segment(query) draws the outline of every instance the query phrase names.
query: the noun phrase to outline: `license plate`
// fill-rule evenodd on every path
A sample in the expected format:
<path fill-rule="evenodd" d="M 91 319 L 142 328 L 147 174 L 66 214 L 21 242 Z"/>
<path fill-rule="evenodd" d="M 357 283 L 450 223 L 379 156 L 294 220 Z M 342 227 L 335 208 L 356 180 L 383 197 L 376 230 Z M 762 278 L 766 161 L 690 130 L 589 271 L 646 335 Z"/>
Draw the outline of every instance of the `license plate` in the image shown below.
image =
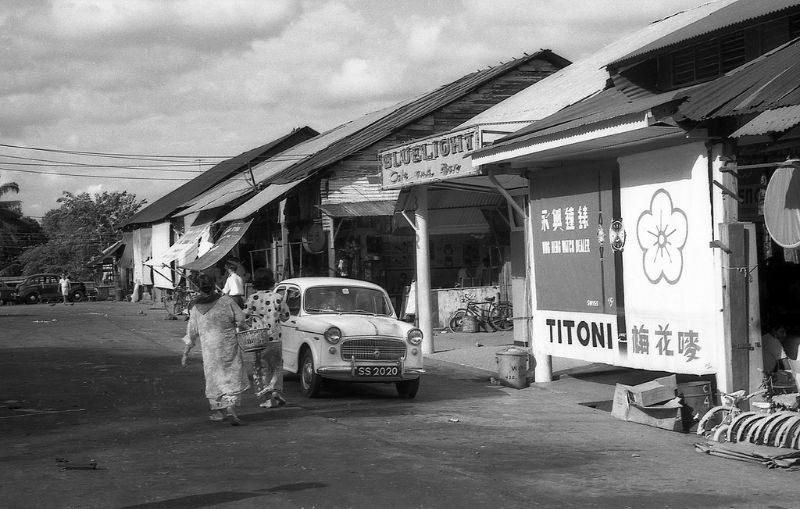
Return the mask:
<path fill-rule="evenodd" d="M 400 375 L 400 371 L 398 366 L 357 366 L 355 369 L 355 375 L 362 377 L 392 377 Z"/>

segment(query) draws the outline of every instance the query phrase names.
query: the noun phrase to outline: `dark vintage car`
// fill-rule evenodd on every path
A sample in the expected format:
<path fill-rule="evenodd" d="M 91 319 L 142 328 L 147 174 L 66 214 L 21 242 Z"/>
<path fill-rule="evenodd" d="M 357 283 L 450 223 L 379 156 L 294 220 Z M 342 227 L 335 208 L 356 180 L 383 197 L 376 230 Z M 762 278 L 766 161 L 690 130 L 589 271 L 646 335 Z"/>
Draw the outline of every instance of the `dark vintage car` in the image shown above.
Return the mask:
<path fill-rule="evenodd" d="M 49 273 L 30 275 L 21 283 L 16 287 L 17 301 L 29 304 L 34 304 L 41 301 L 54 301 L 62 299 L 59 281 L 61 275 Z M 68 297 L 71 302 L 78 302 L 84 300 L 86 296 L 86 288 L 83 282 L 70 280 L 70 289 Z"/>
<path fill-rule="evenodd" d="M 16 302 L 16 289 L 5 282 L 0 280 L 0 304 L 12 303 Z"/>

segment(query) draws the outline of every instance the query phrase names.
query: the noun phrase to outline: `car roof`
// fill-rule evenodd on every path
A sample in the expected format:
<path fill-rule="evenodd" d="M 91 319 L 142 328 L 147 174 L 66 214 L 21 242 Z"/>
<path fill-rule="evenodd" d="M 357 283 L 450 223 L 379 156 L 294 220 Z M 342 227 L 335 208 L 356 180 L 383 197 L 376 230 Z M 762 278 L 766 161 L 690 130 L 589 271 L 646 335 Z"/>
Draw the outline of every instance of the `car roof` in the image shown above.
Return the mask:
<path fill-rule="evenodd" d="M 338 277 L 299 277 L 295 278 L 291 278 L 280 281 L 278 284 L 292 284 L 297 286 L 304 290 L 310 287 L 323 286 L 354 286 L 379 290 L 384 291 L 382 287 L 376 284 L 367 281 Z"/>

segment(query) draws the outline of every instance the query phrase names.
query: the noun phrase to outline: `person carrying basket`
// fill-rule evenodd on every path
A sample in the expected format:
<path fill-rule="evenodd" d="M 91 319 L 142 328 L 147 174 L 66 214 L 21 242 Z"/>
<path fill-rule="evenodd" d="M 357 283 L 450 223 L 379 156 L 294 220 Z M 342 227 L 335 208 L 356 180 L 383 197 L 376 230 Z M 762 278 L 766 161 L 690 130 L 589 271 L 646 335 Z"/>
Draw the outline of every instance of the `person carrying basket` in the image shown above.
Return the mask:
<path fill-rule="evenodd" d="M 269 408 L 285 405 L 286 401 L 282 394 L 283 386 L 283 368 L 281 334 L 281 327 L 280 322 L 289 319 L 289 309 L 282 295 L 272 291 L 275 281 L 271 270 L 263 268 L 256 271 L 253 283 L 256 292 L 248 297 L 244 310 L 251 329 L 258 330 L 267 335 L 268 339 L 267 343 L 254 351 L 253 378 L 254 389 L 258 397 L 263 399 L 258 406 Z"/>

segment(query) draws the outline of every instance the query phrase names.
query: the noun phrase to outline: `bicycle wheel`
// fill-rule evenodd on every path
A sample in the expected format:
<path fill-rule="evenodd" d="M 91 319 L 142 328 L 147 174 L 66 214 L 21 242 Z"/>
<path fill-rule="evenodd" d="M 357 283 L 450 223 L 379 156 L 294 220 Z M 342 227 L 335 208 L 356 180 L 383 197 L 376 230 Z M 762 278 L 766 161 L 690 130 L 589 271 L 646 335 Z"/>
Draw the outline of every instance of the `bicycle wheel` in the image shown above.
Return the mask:
<path fill-rule="evenodd" d="M 730 407 L 724 406 L 716 406 L 707 411 L 699 421 L 697 427 L 697 435 L 705 435 L 714 431 L 724 422 L 729 419 L 730 414 L 737 412 Z"/>
<path fill-rule="evenodd" d="M 510 303 L 500 303 L 492 308 L 489 313 L 489 322 L 495 329 L 504 331 L 513 329 L 513 309 Z"/>
<path fill-rule="evenodd" d="M 447 327 L 450 332 L 462 332 L 463 328 L 463 322 L 466 315 L 466 309 L 461 308 L 463 309 L 459 309 L 452 314 L 448 320 Z"/>

